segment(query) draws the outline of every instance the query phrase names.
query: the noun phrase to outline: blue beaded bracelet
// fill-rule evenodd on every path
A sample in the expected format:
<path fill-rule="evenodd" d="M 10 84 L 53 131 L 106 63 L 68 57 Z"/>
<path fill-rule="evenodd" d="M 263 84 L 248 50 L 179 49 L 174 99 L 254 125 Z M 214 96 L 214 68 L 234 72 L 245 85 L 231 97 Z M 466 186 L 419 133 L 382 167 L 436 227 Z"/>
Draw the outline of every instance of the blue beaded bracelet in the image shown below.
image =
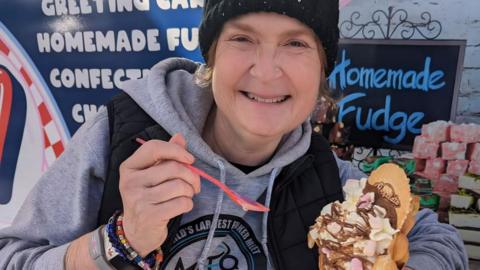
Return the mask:
<path fill-rule="evenodd" d="M 158 269 L 163 259 L 163 254 L 160 248 L 158 248 L 143 258 L 131 247 L 126 238 L 124 233 L 123 226 L 123 216 L 121 212 L 118 211 L 110 218 L 105 230 L 107 231 L 109 240 L 117 253 L 124 259 L 128 261 L 136 264 L 145 270 Z"/>
<path fill-rule="evenodd" d="M 120 213 L 121 212 L 115 212 L 109 220 L 108 224 L 106 225 L 106 229 L 108 236 L 108 238 L 112 246 L 119 256 L 126 260 L 127 261 L 132 261 L 126 256 L 126 252 L 123 249 L 123 247 L 121 243 L 116 235 L 116 230 L 115 225 L 117 218 Z"/>

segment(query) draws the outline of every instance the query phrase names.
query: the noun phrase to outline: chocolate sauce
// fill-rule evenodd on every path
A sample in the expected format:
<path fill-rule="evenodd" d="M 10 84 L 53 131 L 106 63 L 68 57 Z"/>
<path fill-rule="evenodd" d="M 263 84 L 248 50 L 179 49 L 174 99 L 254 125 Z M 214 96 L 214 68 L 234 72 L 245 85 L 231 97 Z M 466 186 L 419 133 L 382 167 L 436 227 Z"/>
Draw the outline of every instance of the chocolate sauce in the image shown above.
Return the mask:
<path fill-rule="evenodd" d="M 372 206 L 368 209 L 362 208 L 356 208 L 358 214 L 363 221 L 368 226 L 364 226 L 360 224 L 352 224 L 344 221 L 344 217 L 340 215 L 342 211 L 339 204 L 334 203 L 331 207 L 331 214 L 326 214 L 322 216 L 321 227 L 338 241 L 324 240 L 320 239 L 320 246 L 319 250 L 321 253 L 321 248 L 326 248 L 333 251 L 336 255 L 334 259 L 326 257 L 325 266 L 331 267 L 335 267 L 335 269 L 343 269 L 344 262 L 351 261 L 354 257 L 360 260 L 364 269 L 372 268 L 373 263 L 361 257 L 353 255 L 353 250 L 350 252 L 345 252 L 341 249 L 344 248 L 341 243 L 346 241 L 350 238 L 368 239 L 371 229 L 368 225 L 369 223 L 369 214 L 375 217 L 377 216 Z M 327 229 L 327 225 L 334 222 L 336 223 L 341 227 L 340 231 L 335 234 Z M 345 228 L 351 229 L 351 231 L 346 231 Z"/>
<path fill-rule="evenodd" d="M 362 257 L 354 255 L 353 245 L 343 246 L 341 245 L 349 239 L 368 239 L 371 232 L 369 224 L 369 216 L 377 217 L 373 205 L 380 206 L 386 210 L 386 218 L 388 218 L 392 227 L 396 229 L 397 218 L 395 209 L 400 204 L 397 195 L 391 192 L 395 190 L 390 186 L 380 183 L 371 186 L 368 181 L 362 193 L 366 194 L 373 191 L 375 200 L 370 208 L 359 208 L 359 202 L 356 207 L 356 212 L 366 225 L 358 224 L 352 224 L 345 221 L 346 217 L 339 203 L 333 203 L 331 206 L 331 214 L 322 215 L 320 225 L 321 230 L 330 234 L 336 241 L 319 239 L 318 238 L 319 252 L 324 248 L 332 250 L 333 254 L 324 258 L 324 263 L 327 268 L 340 269 L 344 269 L 344 263 L 356 258 L 361 261 L 363 268 L 366 269 L 373 267 L 373 263 Z M 327 226 L 332 223 L 336 223 L 340 226 L 340 230 L 336 233 L 332 233 Z"/>
<path fill-rule="evenodd" d="M 392 228 L 397 229 L 397 223 L 396 206 L 388 199 L 382 196 L 377 187 L 373 185 L 371 185 L 367 182 L 365 187 L 363 191 L 365 193 L 372 192 L 375 194 L 375 198 L 374 205 L 380 206 L 386 210 L 386 217 L 384 218 L 388 218 L 392 227 Z"/>

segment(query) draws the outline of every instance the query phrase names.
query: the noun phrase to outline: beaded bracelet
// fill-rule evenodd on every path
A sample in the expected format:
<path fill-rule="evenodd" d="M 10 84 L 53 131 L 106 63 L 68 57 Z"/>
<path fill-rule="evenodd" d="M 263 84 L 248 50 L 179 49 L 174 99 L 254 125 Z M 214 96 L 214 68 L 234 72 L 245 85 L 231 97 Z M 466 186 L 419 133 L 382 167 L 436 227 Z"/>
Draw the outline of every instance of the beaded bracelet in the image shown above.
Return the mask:
<path fill-rule="evenodd" d="M 134 263 L 139 266 L 143 269 L 148 270 L 155 269 L 159 269 L 160 264 L 163 260 L 163 254 L 160 248 L 158 248 L 143 258 L 131 247 L 125 236 L 123 228 L 123 214 L 117 211 L 109 220 L 106 229 L 108 236 L 110 242 L 115 250 L 122 258 L 126 260 Z"/>
<path fill-rule="evenodd" d="M 122 226 L 123 216 L 117 211 L 110 219 L 107 227 L 107 231 L 109 239 L 113 247 L 118 254 L 124 259 L 131 262 L 136 264 L 143 269 L 158 269 L 161 262 L 163 258 L 162 253 L 160 253 L 158 249 L 151 253 L 147 257 L 143 258 L 136 253 L 130 246 L 124 235 Z"/>
<path fill-rule="evenodd" d="M 144 258 L 143 258 L 131 247 L 126 238 L 124 233 L 123 226 L 123 216 L 124 215 L 120 214 L 117 219 L 117 229 L 116 233 L 121 242 L 128 253 L 127 254 L 131 259 L 133 261 L 143 268 L 148 269 L 152 268 L 157 269 L 156 264 L 160 264 L 163 259 L 162 252 L 160 248 L 158 248 Z M 146 265 L 149 268 L 145 268 Z"/>
<path fill-rule="evenodd" d="M 120 212 L 115 212 L 109 220 L 106 226 L 105 227 L 108 237 L 108 239 L 116 253 L 121 257 L 127 261 L 130 261 L 125 254 L 123 250 L 122 244 L 120 242 L 115 232 L 116 228 L 114 224 L 115 224 L 118 216 L 119 216 Z"/>

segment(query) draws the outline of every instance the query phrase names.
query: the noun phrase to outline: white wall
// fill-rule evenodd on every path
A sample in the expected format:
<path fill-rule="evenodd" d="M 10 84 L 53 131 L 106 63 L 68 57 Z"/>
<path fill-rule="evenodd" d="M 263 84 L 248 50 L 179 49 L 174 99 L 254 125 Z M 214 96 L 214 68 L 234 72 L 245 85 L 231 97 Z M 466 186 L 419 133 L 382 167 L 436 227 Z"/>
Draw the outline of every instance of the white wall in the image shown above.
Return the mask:
<path fill-rule="evenodd" d="M 342 9 L 340 15 L 340 22 L 350 19 L 351 14 L 356 11 L 360 12 L 360 17 L 357 22 L 366 22 L 371 20 L 371 16 L 373 12 L 380 9 L 387 12 L 389 5 L 395 9 L 403 9 L 407 12 L 409 21 L 414 22 L 424 22 L 421 17 L 421 13 L 425 11 L 430 13 L 433 20 L 439 20 L 442 26 L 442 33 L 435 39 L 462 39 L 467 41 L 464 65 L 458 101 L 456 122 L 471 122 L 480 123 L 480 0 L 370 0 L 352 0 L 349 5 Z M 390 38 L 395 39 L 402 39 L 398 31 Z M 422 39 L 420 35 L 416 34 L 413 38 Z M 363 38 L 359 35 L 354 38 Z M 398 23 L 398 19 L 392 21 Z"/>

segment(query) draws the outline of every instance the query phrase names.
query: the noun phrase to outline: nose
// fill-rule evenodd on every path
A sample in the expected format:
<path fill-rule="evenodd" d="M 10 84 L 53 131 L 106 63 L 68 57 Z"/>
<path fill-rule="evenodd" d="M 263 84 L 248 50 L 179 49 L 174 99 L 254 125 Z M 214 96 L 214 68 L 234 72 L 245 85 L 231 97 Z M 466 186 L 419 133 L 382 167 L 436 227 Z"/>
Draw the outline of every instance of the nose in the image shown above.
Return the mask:
<path fill-rule="evenodd" d="M 271 46 L 259 46 L 259 48 L 257 49 L 254 61 L 250 69 L 250 74 L 255 77 L 262 81 L 269 81 L 277 79 L 282 76 L 282 70 L 277 62 L 277 51 L 275 47 Z"/>

